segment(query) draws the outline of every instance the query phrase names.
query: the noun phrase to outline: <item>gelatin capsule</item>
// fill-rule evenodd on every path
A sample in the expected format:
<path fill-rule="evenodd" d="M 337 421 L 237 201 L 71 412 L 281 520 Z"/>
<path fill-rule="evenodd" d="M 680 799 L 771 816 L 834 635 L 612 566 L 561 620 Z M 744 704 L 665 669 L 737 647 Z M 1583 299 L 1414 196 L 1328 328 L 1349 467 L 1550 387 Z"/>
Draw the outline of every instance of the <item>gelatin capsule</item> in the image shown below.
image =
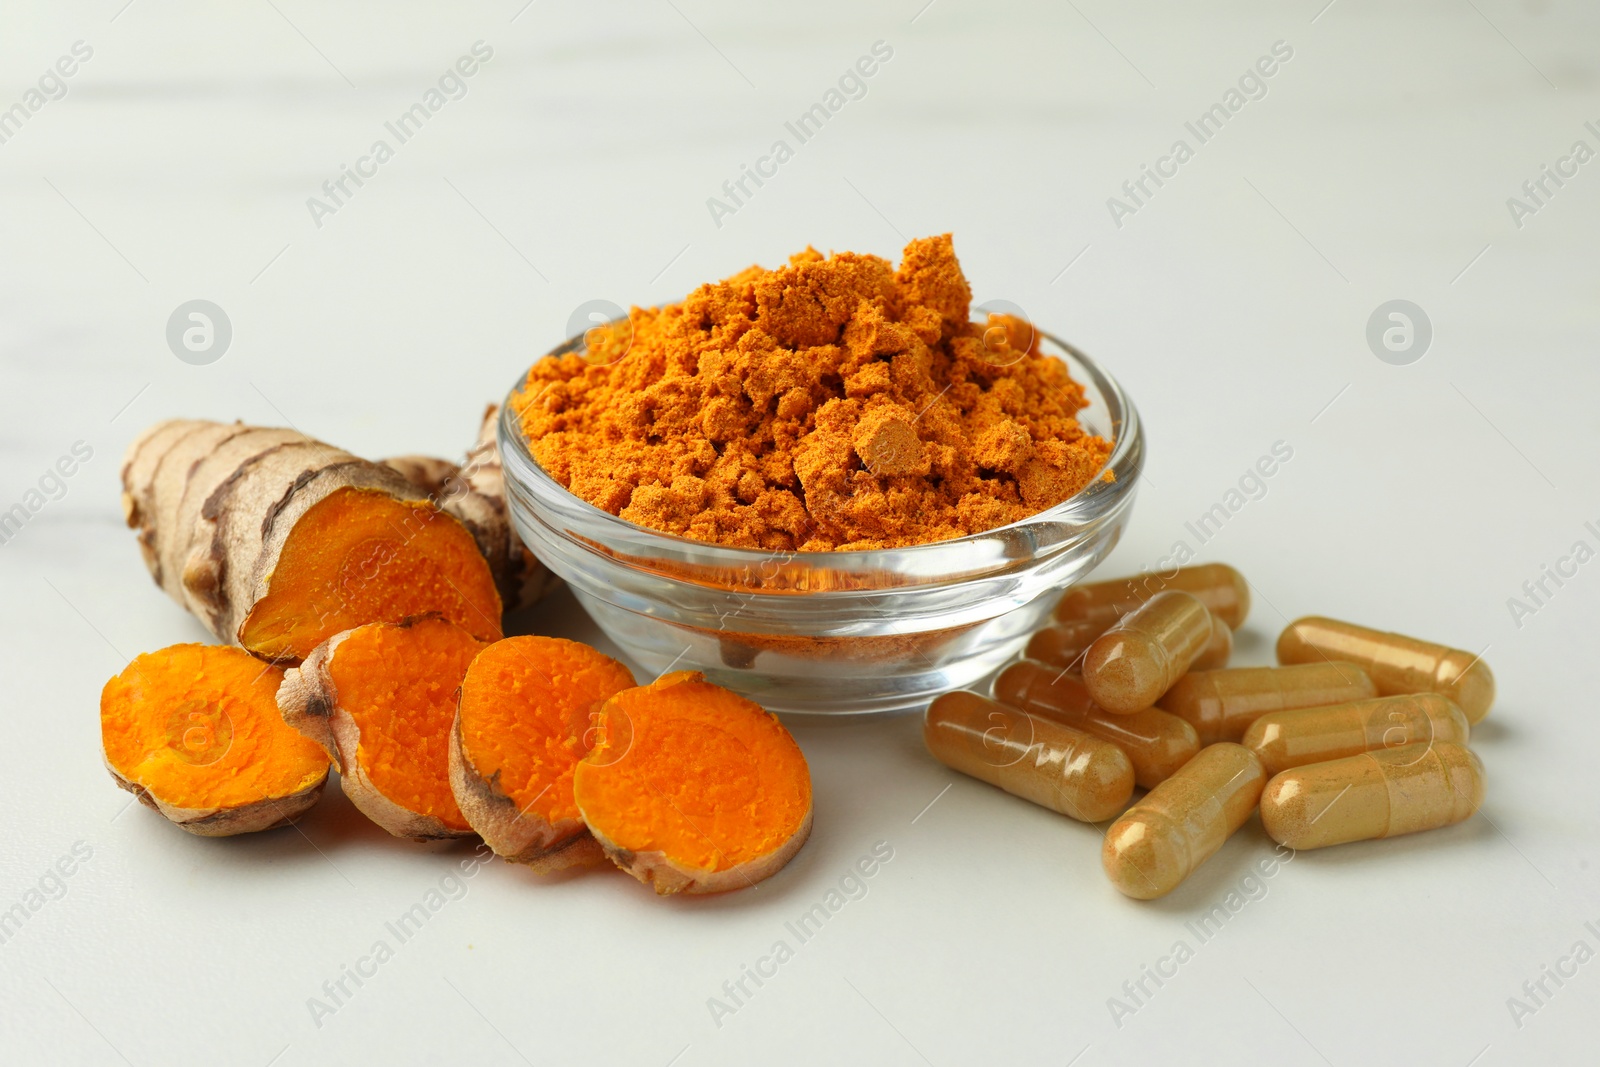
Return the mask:
<path fill-rule="evenodd" d="M 928 708 L 924 722 L 924 741 L 930 753 L 947 766 L 1052 810 L 1084 822 L 1100 822 L 1114 815 L 1129 801 L 1134 785 L 1134 771 L 1127 755 L 1115 745 L 1055 721 L 1006 706 L 972 692 L 958 691 L 939 696 Z"/>
<path fill-rule="evenodd" d="M 1190 723 L 1196 730 L 1203 745 L 1241 739 L 1255 720 L 1270 712 L 1293 708 L 1345 703 L 1373 698 L 1378 694 L 1371 678 L 1357 665 L 1340 662 L 1322 662 L 1289 667 L 1241 668 L 1189 672 L 1160 699 L 1158 706 Z"/>
<path fill-rule="evenodd" d="M 1237 629 L 1247 616 L 1250 604 L 1249 586 L 1239 572 L 1226 564 L 1215 563 L 1181 568 L 1170 574 L 1148 573 L 1130 578 L 1082 584 L 1068 588 L 1056 606 L 1055 617 L 1062 622 L 1093 618 L 1104 620 L 1107 626 L 1157 593 L 1167 590 L 1185 591 L 1201 600 L 1208 610 L 1219 617 L 1233 629 Z"/>
<path fill-rule="evenodd" d="M 1495 696 L 1495 681 L 1487 664 L 1469 652 L 1328 618 L 1308 616 L 1288 625 L 1276 644 L 1279 663 L 1298 664 L 1332 659 L 1356 662 L 1369 672 L 1381 695 L 1437 692 L 1453 700 L 1473 725 L 1487 716 Z"/>
<path fill-rule="evenodd" d="M 1126 615 L 1091 644 L 1084 657 L 1082 673 L 1089 691 L 1096 703 L 1110 712 L 1126 714 L 1150 707 L 1184 675 L 1213 638 L 1213 621 L 1204 604 L 1192 595 L 1178 591 L 1162 591 Z"/>
<path fill-rule="evenodd" d="M 1102 619 L 1087 619 L 1047 626 L 1035 632 L 1025 649 L 1024 655 L 1027 659 L 1064 668 L 1081 669 L 1082 657 L 1090 645 L 1110 627 Z M 1233 646 L 1233 633 L 1226 623 L 1213 616 L 1212 636 L 1206 647 L 1191 666 L 1190 670 L 1217 669 L 1228 666 Z"/>
<path fill-rule="evenodd" d="M 1211 638 L 1201 653 L 1190 666 L 1190 670 L 1212 670 L 1227 667 L 1231 657 L 1233 646 L 1233 633 L 1231 628 L 1219 618 L 1213 615 L 1212 620 L 1213 625 Z"/>
<path fill-rule="evenodd" d="M 1299 850 L 1394 836 L 1452 825 L 1470 817 L 1483 802 L 1484 770 L 1477 756 L 1463 745 L 1444 741 L 1376 751 L 1285 770 L 1271 779 L 1261 798 L 1262 823 L 1268 835 L 1281 844 Z"/>
<path fill-rule="evenodd" d="M 1129 715 L 1112 714 L 1094 704 L 1080 676 L 1064 673 L 1060 668 L 1024 660 L 1005 669 L 995 681 L 995 697 L 1002 702 L 1038 716 L 1048 718 L 1117 745 L 1131 761 L 1137 786 L 1150 789 L 1172 775 L 1199 751 L 1199 741 L 1193 728 L 1181 719 L 1152 707 Z"/>
<path fill-rule="evenodd" d="M 1257 754 L 1269 776 L 1293 767 L 1349 757 L 1371 751 L 1436 742 L 1466 743 L 1470 728 L 1462 711 L 1446 697 L 1435 693 L 1392 696 L 1327 706 L 1300 708 L 1267 713 L 1252 724 L 1240 742 Z"/>
<path fill-rule="evenodd" d="M 1107 875 L 1120 892 L 1138 899 L 1152 899 L 1169 893 L 1205 861 L 1249 818 L 1261 796 L 1266 776 L 1255 754 L 1238 744 L 1222 743 L 1205 747 L 1192 760 L 1117 819 L 1108 830 L 1102 850 L 1102 862 Z"/>
<path fill-rule="evenodd" d="M 1095 618 L 1078 620 L 1046 626 L 1033 634 L 1024 653 L 1027 658 L 1042 663 L 1055 665 L 1062 668 L 1077 666 L 1088 647 L 1109 628 L 1110 622 Z"/>

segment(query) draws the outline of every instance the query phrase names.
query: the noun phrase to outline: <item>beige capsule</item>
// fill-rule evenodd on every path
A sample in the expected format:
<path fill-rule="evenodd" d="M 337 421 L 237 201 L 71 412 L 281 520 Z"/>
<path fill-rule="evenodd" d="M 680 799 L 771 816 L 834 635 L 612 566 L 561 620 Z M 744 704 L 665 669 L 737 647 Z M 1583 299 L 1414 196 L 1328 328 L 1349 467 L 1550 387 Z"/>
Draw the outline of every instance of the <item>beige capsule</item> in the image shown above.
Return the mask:
<path fill-rule="evenodd" d="M 1199 742 L 1193 727 L 1177 717 L 1153 708 L 1127 715 L 1112 714 L 1095 705 L 1081 678 L 1053 666 L 1022 660 L 1003 671 L 995 682 L 995 696 L 1002 702 L 1042 717 L 1047 717 L 1116 745 L 1131 761 L 1137 786 L 1150 789 L 1172 775 L 1199 751 Z"/>
<path fill-rule="evenodd" d="M 1261 795 L 1266 776 L 1255 754 L 1238 744 L 1222 743 L 1205 747 L 1195 757 L 1116 820 L 1108 830 L 1102 850 L 1102 865 L 1116 889 L 1136 899 L 1154 899 L 1173 890 L 1208 858 L 1251 816 Z"/>
<path fill-rule="evenodd" d="M 1103 620 L 1107 626 L 1157 593 L 1167 590 L 1185 591 L 1197 597 L 1232 629 L 1237 629 L 1247 617 L 1250 604 L 1249 586 L 1240 573 L 1226 564 L 1215 563 L 1180 568 L 1169 574 L 1149 573 L 1130 578 L 1076 585 L 1068 589 L 1057 604 L 1054 616 L 1063 622 L 1093 618 Z"/>
<path fill-rule="evenodd" d="M 1086 619 L 1046 626 L 1034 633 L 1023 654 L 1027 659 L 1064 668 L 1081 669 L 1082 657 L 1092 643 L 1110 627 L 1103 619 Z M 1233 650 L 1233 634 L 1231 628 L 1214 615 L 1211 639 L 1191 666 L 1191 670 L 1218 669 L 1228 665 Z"/>
<path fill-rule="evenodd" d="M 1127 755 L 1115 745 L 1055 721 L 1006 706 L 972 692 L 958 691 L 939 696 L 929 707 L 924 718 L 924 741 L 930 753 L 947 766 L 1042 806 L 1084 822 L 1099 822 L 1111 817 L 1126 805 L 1134 788 L 1134 771 Z"/>
<path fill-rule="evenodd" d="M 1463 745 L 1444 741 L 1365 753 L 1283 771 L 1270 780 L 1261 798 L 1262 823 L 1268 835 L 1281 844 L 1299 850 L 1395 836 L 1452 825 L 1470 817 L 1483 802 L 1484 770 L 1477 756 Z"/>
<path fill-rule="evenodd" d="M 1212 618 L 1200 599 L 1178 590 L 1159 593 L 1126 615 L 1091 644 L 1084 656 L 1082 674 L 1094 701 L 1110 712 L 1126 714 L 1152 707 L 1161 696 L 1188 671 L 1213 638 Z"/>
<path fill-rule="evenodd" d="M 1160 700 L 1158 706 L 1190 723 L 1196 730 L 1202 744 L 1240 740 L 1253 722 L 1267 713 L 1292 708 L 1335 704 L 1368 699 L 1378 695 L 1372 680 L 1360 667 L 1349 663 L 1324 662 L 1289 667 L 1267 668 L 1236 668 L 1191 672 L 1178 681 Z"/>
<path fill-rule="evenodd" d="M 1393 696 L 1326 706 L 1293 709 L 1267 713 L 1250 725 L 1241 743 L 1259 756 L 1268 775 L 1274 775 L 1289 768 L 1353 756 L 1365 752 L 1439 741 L 1465 744 L 1471 730 L 1462 711 L 1446 697 L 1433 693 Z"/>
<path fill-rule="evenodd" d="M 1495 698 L 1495 681 L 1487 664 L 1471 653 L 1401 635 L 1322 617 L 1305 617 L 1290 624 L 1278 639 L 1277 654 L 1280 663 L 1295 664 L 1332 660 L 1354 661 L 1368 671 L 1383 696 L 1435 691 L 1453 700 L 1473 725 L 1485 718 Z"/>
<path fill-rule="evenodd" d="M 1233 631 L 1223 620 L 1213 615 L 1211 638 L 1201 653 L 1190 666 L 1190 670 L 1207 670 L 1227 668 L 1231 658 L 1233 647 Z"/>
<path fill-rule="evenodd" d="M 1093 618 L 1077 620 L 1046 626 L 1034 633 L 1027 644 L 1024 654 L 1028 659 L 1064 668 L 1077 666 L 1088 647 L 1110 627 L 1110 621 Z"/>

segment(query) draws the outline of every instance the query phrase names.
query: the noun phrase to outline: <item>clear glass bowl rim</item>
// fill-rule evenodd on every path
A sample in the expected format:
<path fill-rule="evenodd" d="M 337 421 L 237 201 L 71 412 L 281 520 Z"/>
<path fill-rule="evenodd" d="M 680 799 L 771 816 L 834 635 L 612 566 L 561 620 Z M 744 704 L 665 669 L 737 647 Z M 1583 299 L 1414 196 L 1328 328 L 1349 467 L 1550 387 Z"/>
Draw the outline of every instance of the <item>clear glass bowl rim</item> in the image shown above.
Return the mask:
<path fill-rule="evenodd" d="M 582 541 L 603 546 L 614 560 L 620 548 L 630 556 L 643 552 L 696 567 L 739 569 L 757 568 L 776 559 L 805 569 L 846 573 L 903 572 L 913 585 L 939 580 L 931 577 L 943 568 L 956 581 L 983 577 L 995 568 L 939 567 L 940 562 L 974 554 L 993 556 L 995 547 L 1022 538 L 1035 543 L 1034 528 L 1054 526 L 1072 530 L 1092 526 L 1120 508 L 1135 488 L 1142 469 L 1144 446 L 1140 416 L 1119 381 L 1082 350 L 1037 327 L 1045 354 L 1059 359 L 1064 354 L 1073 379 L 1106 404 L 1114 446 L 1099 476 L 1069 499 L 1011 524 L 960 537 L 904 547 L 845 551 L 776 551 L 699 541 L 643 526 L 606 512 L 562 486 L 539 464 L 521 430 L 512 401 L 526 383 L 526 370 L 515 381 L 501 406 L 496 434 L 507 480 L 516 476 L 570 522 L 582 524 Z M 584 346 L 584 336 L 579 333 L 539 359 L 565 355 Z M 1018 556 L 1012 547 L 1000 552 L 1003 569 L 1050 552 Z M 808 596 L 848 593 L 848 589 L 807 591 Z M 794 595 L 777 589 L 760 589 L 757 583 L 749 592 Z M 1117 473 L 1114 482 L 1102 480 L 1106 470 Z M 703 584 L 678 575 L 680 581 Z"/>

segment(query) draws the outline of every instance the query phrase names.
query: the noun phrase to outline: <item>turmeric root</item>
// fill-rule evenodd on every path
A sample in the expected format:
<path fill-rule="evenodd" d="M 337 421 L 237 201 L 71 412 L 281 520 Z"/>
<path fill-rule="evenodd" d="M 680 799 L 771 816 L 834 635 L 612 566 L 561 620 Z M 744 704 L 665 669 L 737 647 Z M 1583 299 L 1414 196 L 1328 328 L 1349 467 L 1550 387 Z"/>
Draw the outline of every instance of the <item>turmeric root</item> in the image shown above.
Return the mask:
<path fill-rule="evenodd" d="M 288 670 L 277 693 L 277 705 L 287 723 L 324 748 L 340 772 L 342 788 L 357 808 L 394 836 L 423 840 L 469 836 L 473 833 L 451 792 L 448 765 L 449 737 L 455 716 L 457 691 L 471 661 L 486 646 L 468 632 L 438 616 L 426 616 L 396 624 L 374 623 L 338 634 L 316 648 L 300 667 Z"/>
<path fill-rule="evenodd" d="M 437 503 L 442 501 L 460 472 L 460 468 L 455 464 L 442 458 L 416 454 L 379 459 L 380 464 L 395 470 Z"/>
<path fill-rule="evenodd" d="M 505 612 L 536 602 L 561 583 L 525 548 L 510 520 L 496 438 L 500 407 L 490 404 L 481 420 L 478 439 L 467 454 L 466 465 L 459 467 L 447 460 L 421 455 L 407 455 L 381 460 L 424 491 L 435 503 L 462 522 L 473 535 L 493 571 Z"/>
<path fill-rule="evenodd" d="M 511 522 L 507 504 L 503 470 L 495 437 L 501 409 L 498 405 L 489 404 L 480 423 L 478 439 L 467 454 L 467 461 L 460 471 L 457 485 L 450 486 L 444 506 L 474 532 L 500 582 L 500 592 L 507 611 L 536 602 L 560 585 L 560 581 L 525 547 Z"/>
<path fill-rule="evenodd" d="M 498 855 L 546 872 L 604 860 L 585 827 L 573 798 L 573 770 L 593 742 L 595 713 L 604 699 L 635 684 L 628 668 L 581 643 L 541 636 L 517 636 L 493 643 L 474 659 L 462 683 L 449 752 L 450 781 L 466 821 Z"/>
<path fill-rule="evenodd" d="M 100 700 L 104 761 L 117 783 L 184 830 L 203 836 L 225 836 L 262 830 L 293 821 L 317 801 L 328 776 L 329 760 L 324 751 L 283 723 L 274 698 L 284 672 L 236 647 L 180 644 L 136 657 L 123 672 L 106 683 Z"/>
<path fill-rule="evenodd" d="M 781 869 L 807 840 L 812 824 L 811 782 L 805 756 L 775 716 L 736 694 L 704 681 L 699 672 L 675 672 L 648 685 L 619 692 L 601 706 L 596 744 L 577 768 L 573 782 L 575 800 L 590 831 L 616 864 L 661 894 L 720 892 L 754 884 Z"/>
<path fill-rule="evenodd" d="M 129 526 L 137 528 L 146 563 L 157 583 L 222 639 L 269 659 L 299 661 L 330 636 L 359 625 L 436 612 L 485 641 L 499 638 L 501 604 L 489 566 L 468 531 L 396 470 L 355 457 L 293 431 L 174 419 L 150 428 L 130 445 L 123 467 L 124 509 Z"/>

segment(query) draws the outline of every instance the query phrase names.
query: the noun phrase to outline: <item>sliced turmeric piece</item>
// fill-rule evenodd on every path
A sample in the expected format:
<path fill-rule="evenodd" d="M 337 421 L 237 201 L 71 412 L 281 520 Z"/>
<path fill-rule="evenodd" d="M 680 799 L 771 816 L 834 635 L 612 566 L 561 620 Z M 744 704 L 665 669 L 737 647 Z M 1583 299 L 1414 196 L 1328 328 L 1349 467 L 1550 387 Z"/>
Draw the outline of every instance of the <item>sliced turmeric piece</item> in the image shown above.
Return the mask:
<path fill-rule="evenodd" d="M 490 403 L 480 420 L 478 437 L 461 466 L 442 459 L 421 455 L 396 456 L 379 461 L 405 476 L 448 513 L 460 520 L 475 538 L 494 575 L 506 612 L 536 602 L 561 583 L 522 543 L 510 519 L 496 434 L 501 407 Z"/>
<path fill-rule="evenodd" d="M 573 770 L 593 742 L 599 706 L 609 697 L 636 684 L 627 667 L 582 643 L 542 636 L 516 636 L 492 644 L 475 658 L 462 681 L 450 752 L 450 782 L 465 819 L 497 854 L 545 872 L 603 861 L 601 852 L 586 830 L 573 798 Z"/>
<path fill-rule="evenodd" d="M 330 766 L 326 752 L 283 722 L 274 699 L 284 672 L 235 647 L 181 644 L 138 656 L 103 688 L 100 701 L 104 762 L 119 785 L 183 829 L 202 836 L 225 836 L 261 830 L 289 823 L 313 805 L 324 787 Z"/>
<path fill-rule="evenodd" d="M 129 525 L 138 529 L 142 552 L 156 582 L 222 639 L 273 660 L 299 661 L 334 633 L 376 621 L 394 622 L 435 611 L 485 640 L 501 636 L 501 603 L 490 567 L 469 530 L 397 470 L 356 457 L 291 430 L 175 419 L 150 428 L 130 445 L 123 468 L 124 510 Z"/>
<path fill-rule="evenodd" d="M 486 641 L 500 636 L 499 602 L 492 575 L 469 533 L 455 520 L 425 501 L 398 501 L 372 490 L 346 488 L 333 491 L 306 511 L 285 540 L 264 595 L 258 599 L 239 627 L 239 642 L 262 657 L 301 659 L 331 634 L 374 621 L 397 622 L 415 614 L 436 612 Z"/>
<path fill-rule="evenodd" d="M 707 683 L 699 672 L 677 672 L 611 697 L 601 708 L 597 743 L 575 772 L 573 793 L 586 824 L 612 861 L 660 893 L 715 893 L 754 884 L 781 869 L 806 841 L 812 825 L 812 791 L 807 761 L 792 737 L 772 713 L 726 689 Z"/>
<path fill-rule="evenodd" d="M 425 616 L 397 624 L 375 623 L 342 632 L 316 648 L 300 667 L 288 670 L 276 696 L 284 721 L 325 748 L 340 773 L 342 788 L 358 809 L 394 836 L 423 840 L 470 836 L 474 834 L 455 800 L 449 783 L 449 738 L 456 711 L 456 694 L 471 661 L 486 645 L 471 634 L 439 616 Z"/>

